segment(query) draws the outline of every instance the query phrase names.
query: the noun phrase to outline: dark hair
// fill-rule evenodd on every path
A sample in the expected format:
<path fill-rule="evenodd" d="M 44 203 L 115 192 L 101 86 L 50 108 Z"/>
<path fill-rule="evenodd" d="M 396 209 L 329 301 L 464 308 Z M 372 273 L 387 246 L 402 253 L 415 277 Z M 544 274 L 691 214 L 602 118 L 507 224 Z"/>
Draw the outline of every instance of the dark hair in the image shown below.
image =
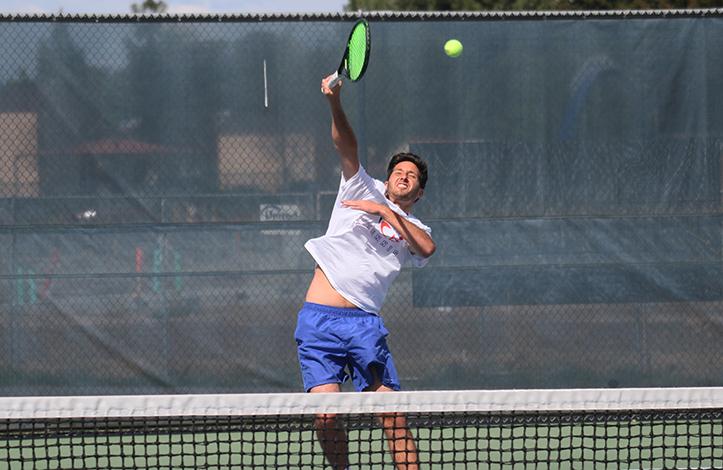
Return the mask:
<path fill-rule="evenodd" d="M 398 163 L 405 161 L 409 161 L 416 165 L 420 173 L 419 181 L 421 188 L 425 188 L 428 176 L 428 171 L 426 162 L 420 157 L 412 153 L 406 152 L 402 152 L 394 155 L 390 161 L 387 170 L 387 180 L 388 180 L 393 170 Z"/>

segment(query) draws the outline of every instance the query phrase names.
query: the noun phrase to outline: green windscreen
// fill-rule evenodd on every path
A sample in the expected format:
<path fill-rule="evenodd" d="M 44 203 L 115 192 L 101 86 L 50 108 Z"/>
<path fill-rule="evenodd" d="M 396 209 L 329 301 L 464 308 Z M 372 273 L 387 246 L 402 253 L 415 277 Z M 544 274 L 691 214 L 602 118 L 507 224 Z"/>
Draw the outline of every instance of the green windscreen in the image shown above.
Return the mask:
<path fill-rule="evenodd" d="M 429 180 L 412 213 L 431 229 L 437 250 L 424 268 L 405 267 L 391 285 L 381 313 L 403 390 L 553 389 L 723 386 L 723 290 L 723 114 L 715 103 L 723 103 L 723 9 L 682 12 L 530 14 L 363 13 L 369 22 L 352 36 L 356 14 L 156 17 L 59 15 L 55 17 L 0 16 L 0 402 L 9 396 L 283 393 L 303 390 L 295 338 L 296 318 L 317 263 L 303 245 L 326 232 L 342 180 L 326 102 L 318 81 L 338 66 L 349 40 L 341 97 L 358 142 L 358 156 L 370 176 L 383 181 L 391 155 L 410 151 L 427 161 Z M 2 459 L 38 441 L 19 435 L 42 430 L 18 427 L 18 442 L 0 422 L 0 468 L 31 468 Z M 583 451 L 620 459 L 598 446 L 597 424 L 544 427 L 547 433 L 573 432 L 590 441 Z M 522 433 L 510 458 L 525 469 L 526 437 Z M 444 43 L 458 38 L 465 50 L 457 59 L 445 55 Z M 549 467 L 572 467 L 569 441 L 555 452 L 566 454 Z M 689 467 L 650 457 L 645 467 Z M 491 432 L 518 432 L 516 417 Z M 372 29 L 374 55 L 358 46 Z M 161 467 L 159 454 L 132 465 Z M 723 447 L 717 440 L 715 461 L 696 466 L 717 467 Z M 445 449 L 436 468 L 455 460 Z"/>
<path fill-rule="evenodd" d="M 355 27 L 352 33 L 349 41 L 348 50 L 347 68 L 349 73 L 349 78 L 354 81 L 359 79 L 364 72 L 367 53 L 368 53 L 367 32 L 368 25 L 364 22 L 360 22 Z"/>

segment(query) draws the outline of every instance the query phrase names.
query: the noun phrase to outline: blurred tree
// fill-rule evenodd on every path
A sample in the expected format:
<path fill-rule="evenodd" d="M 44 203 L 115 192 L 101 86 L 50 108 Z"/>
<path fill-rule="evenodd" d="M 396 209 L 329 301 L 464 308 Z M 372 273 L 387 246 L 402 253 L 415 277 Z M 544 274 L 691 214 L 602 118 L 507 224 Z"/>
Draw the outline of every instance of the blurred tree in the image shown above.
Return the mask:
<path fill-rule="evenodd" d="M 720 6 L 720 0 L 349 0 L 344 8 L 348 11 L 364 10 L 373 11 L 385 10 L 398 11 L 468 11 L 491 10 L 599 10 L 622 9 L 657 9 L 714 7 Z"/>
<path fill-rule="evenodd" d="M 51 113 L 57 118 L 48 120 L 48 129 L 55 127 L 58 134 L 51 145 L 62 148 L 108 136 L 110 124 L 106 120 L 102 109 L 104 104 L 100 98 L 102 85 L 107 79 L 107 74 L 100 68 L 89 63 L 85 52 L 74 40 L 71 33 L 72 26 L 66 23 L 55 23 L 48 38 L 41 43 L 38 53 L 38 74 L 37 83 L 46 98 L 47 106 L 46 113 Z"/>
<path fill-rule="evenodd" d="M 135 30 L 136 34 L 126 41 L 129 60 L 127 69 L 128 103 L 131 110 L 131 116 L 136 122 L 134 137 L 142 141 L 165 145 L 169 143 L 165 131 L 164 120 L 166 119 L 167 104 L 172 99 L 167 81 L 167 76 L 163 67 L 164 45 L 162 25 L 154 24 L 138 24 Z"/>
<path fill-rule="evenodd" d="M 45 194 L 83 194 L 86 189 L 78 178 L 81 173 L 79 158 L 68 158 L 68 153 L 78 145 L 107 137 L 114 127 L 105 111 L 107 104 L 102 100 L 104 84 L 109 82 L 107 72 L 90 61 L 80 44 L 73 36 L 79 30 L 72 24 L 59 22 L 52 25 L 48 37 L 41 42 L 37 54 L 37 77 L 35 81 L 43 101 L 38 111 L 38 141 L 40 153 L 40 175 L 42 190 Z"/>
<path fill-rule="evenodd" d="M 136 14 L 145 13 L 166 13 L 168 6 L 163 0 L 158 1 L 150 0 L 145 0 L 141 3 L 133 3 L 131 6 L 131 11 Z"/>

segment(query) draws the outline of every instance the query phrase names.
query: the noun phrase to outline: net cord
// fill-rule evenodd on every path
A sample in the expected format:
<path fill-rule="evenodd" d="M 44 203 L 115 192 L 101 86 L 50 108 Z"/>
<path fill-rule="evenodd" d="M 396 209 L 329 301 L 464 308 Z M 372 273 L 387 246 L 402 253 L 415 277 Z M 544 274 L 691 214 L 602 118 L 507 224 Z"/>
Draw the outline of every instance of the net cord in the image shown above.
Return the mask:
<path fill-rule="evenodd" d="M 352 414 L 398 412 L 402 413 L 531 411 L 535 412 L 568 411 L 660 410 L 723 409 L 723 387 L 702 387 L 698 388 L 574 389 L 479 390 L 461 391 L 423 391 L 384 393 L 353 393 L 313 394 L 295 393 L 239 394 L 70 396 L 46 397 L 41 396 L 19 397 L 0 397 L 0 419 L 133 417 L 154 416 L 200 416 L 281 415 L 335 413 Z"/>

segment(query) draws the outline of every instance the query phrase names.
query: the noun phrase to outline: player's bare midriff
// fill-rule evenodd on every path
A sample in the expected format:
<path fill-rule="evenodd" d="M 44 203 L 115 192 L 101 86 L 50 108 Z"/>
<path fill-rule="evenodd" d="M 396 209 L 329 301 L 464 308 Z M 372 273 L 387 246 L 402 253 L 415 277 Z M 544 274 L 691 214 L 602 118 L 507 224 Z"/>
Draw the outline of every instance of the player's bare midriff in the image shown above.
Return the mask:
<path fill-rule="evenodd" d="M 333 287 L 328 280 L 321 268 L 318 265 L 315 269 L 314 276 L 310 284 L 305 300 L 309 302 L 335 307 L 348 308 L 356 308 L 356 306 L 350 302 L 337 291 Z"/>

